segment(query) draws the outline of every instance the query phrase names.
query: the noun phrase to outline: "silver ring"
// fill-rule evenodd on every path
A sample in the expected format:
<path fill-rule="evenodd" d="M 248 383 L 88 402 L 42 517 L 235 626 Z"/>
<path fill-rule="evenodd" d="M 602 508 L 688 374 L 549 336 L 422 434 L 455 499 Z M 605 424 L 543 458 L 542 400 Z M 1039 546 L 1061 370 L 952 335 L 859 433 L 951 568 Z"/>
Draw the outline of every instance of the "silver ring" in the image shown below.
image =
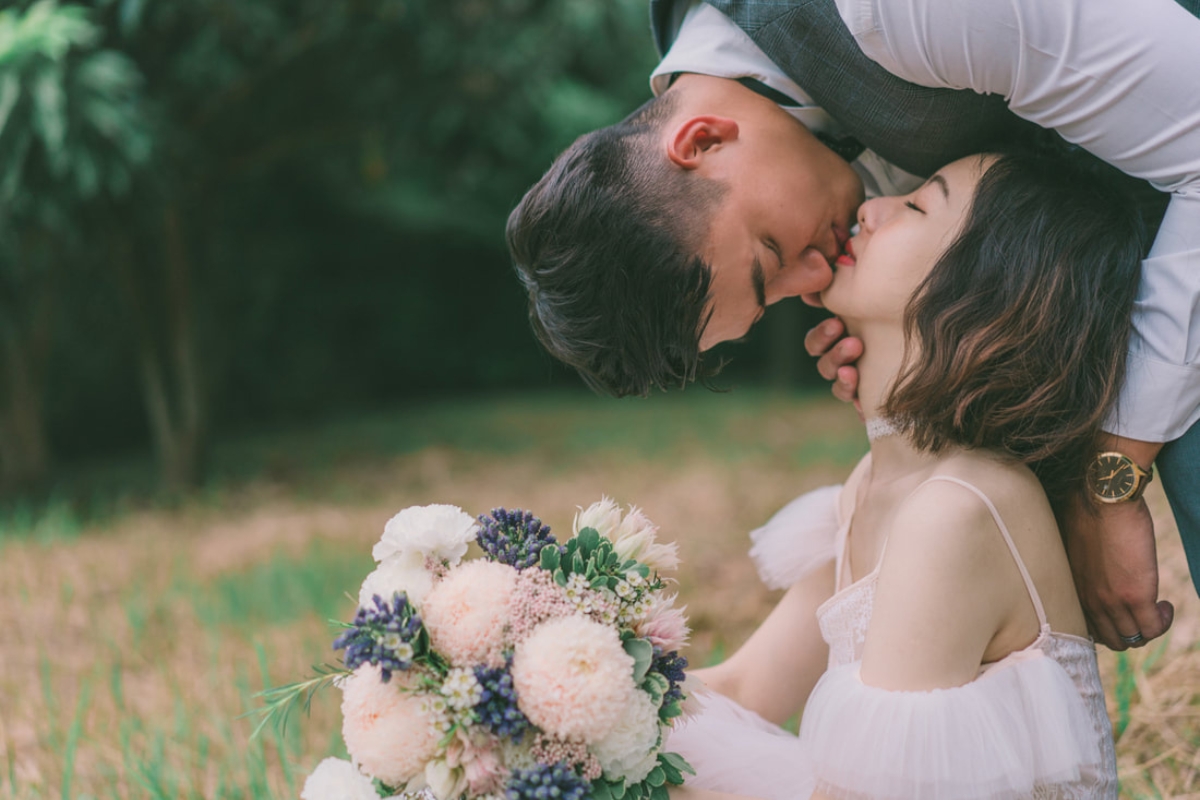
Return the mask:
<path fill-rule="evenodd" d="M 1144 641 L 1144 636 L 1139 632 L 1137 632 L 1131 636 L 1126 636 L 1118 634 L 1120 639 L 1127 645 L 1133 645 Z"/>

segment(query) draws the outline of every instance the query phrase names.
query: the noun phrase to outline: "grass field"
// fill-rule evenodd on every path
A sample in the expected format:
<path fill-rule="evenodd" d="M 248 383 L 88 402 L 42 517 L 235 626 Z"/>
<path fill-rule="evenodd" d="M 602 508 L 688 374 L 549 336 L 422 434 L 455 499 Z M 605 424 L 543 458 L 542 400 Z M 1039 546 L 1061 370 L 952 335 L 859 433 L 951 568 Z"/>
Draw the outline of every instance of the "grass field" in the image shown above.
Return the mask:
<path fill-rule="evenodd" d="M 192 498 L 169 505 L 120 498 L 121 475 L 136 483 L 136 466 L 92 470 L 97 499 L 84 514 L 65 502 L 9 511 L 0 522 L 0 798 L 297 798 L 304 777 L 322 757 L 339 751 L 337 692 L 316 697 L 310 719 L 295 718 L 285 732 L 248 741 L 255 691 L 307 675 L 311 665 L 332 659 L 330 618 L 349 618 L 358 584 L 371 567 L 370 548 L 390 515 L 406 505 L 446 501 L 477 515 L 499 505 L 531 508 L 559 532 L 568 532 L 575 508 L 605 495 L 642 506 L 681 547 L 680 592 L 695 631 L 689 656 L 694 664 L 706 664 L 737 647 L 778 596 L 757 584 L 744 535 L 797 493 L 843 478 L 867 446 L 853 412 L 834 401 L 740 392 L 722 395 L 697 392 L 622 403 L 579 395 L 496 398 L 440 404 L 241 439 L 218 449 L 214 481 Z M 1110 711 L 1116 729 L 1123 790 L 1127 797 L 1200 797 L 1200 610 L 1164 500 L 1156 483 L 1149 498 L 1158 522 L 1164 596 L 1177 602 L 1176 626 L 1166 639 L 1126 656 L 1100 652 Z"/>

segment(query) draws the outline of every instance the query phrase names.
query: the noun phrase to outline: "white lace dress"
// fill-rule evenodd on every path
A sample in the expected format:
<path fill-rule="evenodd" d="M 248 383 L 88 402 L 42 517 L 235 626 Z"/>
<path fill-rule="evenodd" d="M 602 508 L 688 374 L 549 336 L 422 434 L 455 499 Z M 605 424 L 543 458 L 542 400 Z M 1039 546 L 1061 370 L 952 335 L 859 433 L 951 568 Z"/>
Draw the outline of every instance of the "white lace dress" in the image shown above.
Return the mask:
<path fill-rule="evenodd" d="M 753 534 L 752 556 L 764 581 L 773 588 L 786 588 L 817 567 L 836 559 L 837 590 L 817 611 L 820 628 L 830 650 L 828 670 L 814 688 L 804 711 L 798 738 L 718 694 L 699 694 L 702 712 L 672 733 L 667 748 L 685 755 L 699 773 L 687 785 L 768 800 L 807 800 L 815 789 L 837 800 L 941 800 L 973 798 L 1117 798 L 1114 746 L 1092 641 L 1050 630 L 1040 598 L 1004 524 L 992 503 L 977 488 L 953 478 L 939 476 L 977 493 L 991 511 L 1024 578 L 1042 628 L 1033 644 L 981 669 L 975 680 L 961 687 L 923 692 L 888 691 L 865 685 L 859 678 L 861 653 L 872 612 L 878 569 L 849 584 L 845 554 L 850 520 L 838 519 L 838 487 L 827 487 L 797 498 Z"/>

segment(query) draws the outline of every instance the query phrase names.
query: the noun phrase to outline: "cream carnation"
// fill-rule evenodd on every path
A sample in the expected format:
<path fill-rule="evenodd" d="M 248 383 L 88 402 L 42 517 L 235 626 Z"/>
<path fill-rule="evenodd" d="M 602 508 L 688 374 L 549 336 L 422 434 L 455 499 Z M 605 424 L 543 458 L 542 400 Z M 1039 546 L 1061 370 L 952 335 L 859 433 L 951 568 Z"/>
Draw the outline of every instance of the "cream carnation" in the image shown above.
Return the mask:
<path fill-rule="evenodd" d="M 517 571 L 505 564 L 478 560 L 465 563 L 449 572 L 427 595 L 422 606 L 422 619 L 435 649 L 457 666 L 467 667 L 500 659 L 509 615 L 509 602 L 516 584 Z"/>
<path fill-rule="evenodd" d="M 381 562 L 390 556 L 401 554 L 408 556 L 420 554 L 419 564 L 423 564 L 426 557 L 448 562 L 452 565 L 457 564 L 466 552 L 468 544 L 475 539 L 479 527 L 472 517 L 455 505 L 436 505 L 415 506 L 404 509 L 387 522 L 381 539 L 374 547 L 372 553 L 377 562 Z"/>
<path fill-rule="evenodd" d="M 516 648 L 512 669 L 513 683 L 518 695 L 520 708 L 533 723 L 547 732 L 564 739 L 578 739 L 589 743 L 604 738 L 621 718 L 635 691 L 632 680 L 633 660 L 624 650 L 615 630 L 582 616 L 577 615 L 551 620 L 539 626 Z"/>
<path fill-rule="evenodd" d="M 657 747 L 660 737 L 657 706 L 646 692 L 635 690 L 633 699 L 624 707 L 624 714 L 607 736 L 592 745 L 590 749 L 600 762 L 605 778 L 614 781 L 625 779 L 627 785 L 642 781 L 654 767 L 657 761 Z"/>
<path fill-rule="evenodd" d="M 377 595 L 390 602 L 395 592 L 405 592 L 409 602 L 415 607 L 419 607 L 433 585 L 433 576 L 424 566 L 424 559 L 416 554 L 410 556 L 395 554 L 384 559 L 373 572 L 368 575 L 361 586 L 358 599 L 360 606 L 371 606 L 373 595 Z"/>
<path fill-rule="evenodd" d="M 306 780 L 301 793 L 301 800 L 380 800 L 371 779 L 362 773 L 349 761 L 335 758 L 325 758 Z"/>
<path fill-rule="evenodd" d="M 391 681 L 384 684 L 378 667 L 364 663 L 347 679 L 343 688 L 343 739 L 355 765 L 365 773 L 392 786 L 402 785 L 424 770 L 426 763 L 437 753 L 439 733 L 421 711 L 421 700 L 408 690 L 408 674 L 394 671 Z"/>

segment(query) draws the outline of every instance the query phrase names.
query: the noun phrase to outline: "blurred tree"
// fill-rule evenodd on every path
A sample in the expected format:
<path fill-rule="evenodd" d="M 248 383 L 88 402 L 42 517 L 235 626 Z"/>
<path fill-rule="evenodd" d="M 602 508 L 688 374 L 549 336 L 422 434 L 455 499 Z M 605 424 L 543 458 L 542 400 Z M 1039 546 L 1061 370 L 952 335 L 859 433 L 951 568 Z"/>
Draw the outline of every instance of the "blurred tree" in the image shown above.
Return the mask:
<path fill-rule="evenodd" d="M 64 284 L 80 277 L 73 269 L 80 262 L 73 222 L 89 203 L 127 193 L 133 170 L 148 157 L 149 138 L 137 108 L 138 72 L 127 58 L 110 50 L 98 49 L 99 31 L 77 6 L 58 6 L 54 0 L 41 0 L 22 12 L 15 9 L 0 11 L 0 338 L 0 375 L 0 480 L 7 488 L 36 486 L 48 477 L 50 454 L 43 412 L 45 374 L 54 335 L 56 310 Z"/>
<path fill-rule="evenodd" d="M 59 283 L 65 318 L 90 320 L 86 330 L 62 326 L 50 377 L 53 442 L 72 453 L 151 439 L 167 485 L 186 486 L 201 479 L 210 435 L 222 426 L 405 399 L 421 394 L 547 383 L 548 362 L 533 343 L 503 242 L 503 221 L 518 198 L 574 135 L 622 117 L 650 95 L 645 78 L 654 59 L 643 0 L 78 0 L 74 7 L 18 0 L 7 13 L 11 25 L 49 13 L 92 31 L 65 50 L 66 78 L 85 54 L 120 53 L 129 81 L 120 124 L 137 128 L 117 141 L 140 146 L 123 154 L 130 191 L 98 190 L 90 202 L 25 178 L 17 196 L 53 198 L 59 224 L 39 240 L 28 225 L 3 225 L 9 254 L 24 247 L 35 254 L 4 268 L 6 301 L 30 313 L 41 295 L 32 267 L 52 260 Z M 16 116 L 4 136 L 40 140 L 31 114 Z M 36 160 L 31 149 L 21 160 L 26 177 Z M 26 351 L 34 325 L 22 323 Z"/>

